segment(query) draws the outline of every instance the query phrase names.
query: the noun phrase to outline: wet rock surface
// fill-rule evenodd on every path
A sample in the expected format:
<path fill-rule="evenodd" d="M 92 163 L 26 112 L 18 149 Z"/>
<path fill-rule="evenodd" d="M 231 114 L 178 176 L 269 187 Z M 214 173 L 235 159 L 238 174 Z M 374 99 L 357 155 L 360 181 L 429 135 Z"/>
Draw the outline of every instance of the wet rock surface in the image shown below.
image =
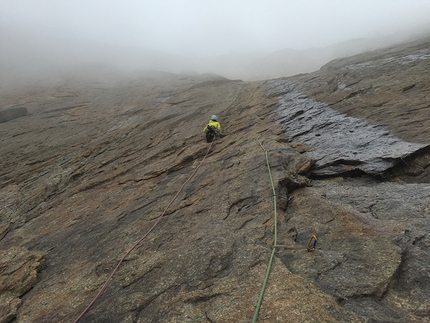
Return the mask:
<path fill-rule="evenodd" d="M 286 134 L 291 140 L 303 142 L 315 148 L 307 154 L 317 162 L 311 172 L 316 176 L 327 176 L 341 174 L 353 174 L 359 172 L 375 176 L 380 175 L 397 164 L 402 163 L 411 155 L 421 151 L 428 151 L 430 147 L 428 144 L 409 143 L 389 133 L 389 131 L 380 126 L 372 125 L 362 120 L 342 114 L 331 108 L 326 104 L 310 99 L 297 89 L 298 85 L 287 79 L 280 79 L 267 82 L 272 90 L 271 95 L 278 97 L 280 104 L 278 110 L 281 117 L 279 121 L 286 129 Z"/>
<path fill-rule="evenodd" d="M 383 124 L 372 117 L 375 110 L 366 108 L 366 96 L 357 106 L 331 102 L 333 91 L 326 89 L 327 81 L 340 73 L 343 63 L 334 61 L 336 68 L 327 67 L 317 72 L 292 78 L 252 83 L 233 81 L 214 75 L 189 76 L 150 72 L 119 78 L 69 79 L 55 88 L 35 87 L 26 92 L 2 93 L 1 106 L 26 106 L 29 112 L 28 116 L 3 123 L 0 132 L 2 138 L 0 168 L 0 322 L 73 322 L 95 296 L 125 252 L 149 230 L 180 187 L 198 166 L 208 149 L 201 130 L 214 112 L 219 116 L 224 136 L 214 144 L 204 162 L 153 231 L 125 260 L 102 295 L 79 322 L 251 322 L 272 250 L 274 236 L 273 197 L 263 146 L 267 151 L 277 198 L 277 248 L 257 322 L 430 322 L 429 255 L 430 205 L 426 132 L 430 125 L 430 117 L 419 109 L 421 124 L 409 128 L 405 114 L 415 111 L 412 102 L 401 111 L 383 103 L 377 110 Z M 372 68 L 375 87 L 385 87 L 386 73 L 394 80 L 396 73 L 416 73 L 416 84 L 425 84 L 429 79 L 411 65 L 387 65 L 388 73 Z M 381 60 L 417 54 L 415 49 L 422 45 L 414 44 L 380 53 Z M 355 70 L 366 83 L 366 57 L 348 58 L 348 66 L 356 62 Z M 312 234 L 318 236 L 317 249 L 311 253 L 305 249 Z M 389 93 L 391 101 L 402 100 L 408 90 Z M 339 135 L 321 141 L 313 140 L 330 131 Z M 409 78 L 398 78 L 398 88 L 408 88 Z M 426 52 L 419 52 L 422 57 L 414 62 L 428 64 Z M 428 94 L 424 87 L 416 86 L 424 98 Z M 351 136 L 344 135 L 352 129 L 358 132 Z M 360 149 L 366 139 L 368 150 Z"/>
<path fill-rule="evenodd" d="M 403 45 L 332 61 L 315 73 L 299 76 L 295 79 L 298 91 L 303 93 L 310 99 L 331 107 L 351 117 L 359 118 L 374 126 L 388 131 L 396 137 L 410 143 L 420 143 L 428 146 L 430 131 L 426 121 L 430 112 L 429 98 L 430 88 L 430 80 L 427 76 L 430 70 L 430 41 L 428 37 L 417 41 L 411 42 Z M 404 163 L 399 168 L 407 167 L 401 179 L 408 180 L 409 174 L 417 181 L 430 182 L 430 153 L 428 149 Z"/>

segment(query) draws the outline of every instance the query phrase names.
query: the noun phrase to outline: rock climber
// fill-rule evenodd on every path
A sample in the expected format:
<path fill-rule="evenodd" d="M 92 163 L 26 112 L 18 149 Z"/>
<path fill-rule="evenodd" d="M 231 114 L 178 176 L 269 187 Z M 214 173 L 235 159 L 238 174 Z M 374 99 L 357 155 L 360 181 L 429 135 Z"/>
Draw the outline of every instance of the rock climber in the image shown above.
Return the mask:
<path fill-rule="evenodd" d="M 221 128 L 220 124 L 217 120 L 217 116 L 216 115 L 212 115 L 210 121 L 209 121 L 207 126 L 203 129 L 204 134 L 205 132 L 207 142 L 209 143 L 216 139 L 218 139 L 220 136 L 220 132 Z"/>

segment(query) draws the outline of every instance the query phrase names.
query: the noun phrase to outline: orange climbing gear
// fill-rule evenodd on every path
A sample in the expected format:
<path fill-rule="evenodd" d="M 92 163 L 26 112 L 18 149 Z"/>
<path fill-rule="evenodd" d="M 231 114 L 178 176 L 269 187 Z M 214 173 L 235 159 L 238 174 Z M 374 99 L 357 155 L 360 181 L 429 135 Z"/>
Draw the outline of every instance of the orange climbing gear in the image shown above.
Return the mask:
<path fill-rule="evenodd" d="M 309 240 L 309 241 L 307 245 L 307 251 L 310 252 L 314 251 L 316 249 L 317 237 L 314 235 L 312 235 Z"/>

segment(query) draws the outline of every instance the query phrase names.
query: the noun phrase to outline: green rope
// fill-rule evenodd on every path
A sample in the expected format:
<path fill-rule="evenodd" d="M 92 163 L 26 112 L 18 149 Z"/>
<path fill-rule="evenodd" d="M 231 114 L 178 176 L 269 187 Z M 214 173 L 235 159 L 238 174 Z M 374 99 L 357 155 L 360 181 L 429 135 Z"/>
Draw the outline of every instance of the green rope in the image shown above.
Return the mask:
<path fill-rule="evenodd" d="M 274 238 L 271 256 L 269 262 L 266 272 L 266 274 L 256 307 L 252 323 L 255 323 L 257 320 L 259 312 L 263 298 L 266 286 L 269 276 L 274 256 L 277 243 L 277 227 L 276 198 L 276 194 L 270 167 L 268 155 L 268 152 L 258 140 L 256 139 L 261 147 L 265 152 L 266 161 L 270 179 L 272 188 L 274 204 Z"/>

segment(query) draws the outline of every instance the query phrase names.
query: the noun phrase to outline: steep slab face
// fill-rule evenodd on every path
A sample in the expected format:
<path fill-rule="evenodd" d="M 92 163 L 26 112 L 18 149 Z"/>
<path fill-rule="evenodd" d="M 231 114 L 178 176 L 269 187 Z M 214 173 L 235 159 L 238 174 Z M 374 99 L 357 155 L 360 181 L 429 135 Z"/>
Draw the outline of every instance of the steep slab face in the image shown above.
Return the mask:
<path fill-rule="evenodd" d="M 311 74 L 290 79 L 259 83 L 232 81 L 212 75 L 188 76 L 153 72 L 126 78 L 95 80 L 71 80 L 54 88 L 35 88 L 32 92 L 0 97 L 2 106 L 27 106 L 29 116 L 2 124 L 0 154 L 0 249 L 3 256 L 0 300 L 1 319 L 6 322 L 70 322 L 76 319 L 97 293 L 126 251 L 150 229 L 181 186 L 198 166 L 208 149 L 202 130 L 213 113 L 219 116 L 224 136 L 213 145 L 204 162 L 150 235 L 128 255 L 107 288 L 80 322 L 251 322 L 274 243 L 274 198 L 265 157 L 266 150 L 275 187 L 277 206 L 277 243 L 274 260 L 257 322 L 430 322 L 428 267 L 430 191 L 426 182 L 405 184 L 399 180 L 419 157 L 425 170 L 425 155 L 416 157 L 429 142 L 420 140 L 418 145 L 396 133 L 380 151 L 405 140 L 405 146 L 395 146 L 418 151 L 407 159 L 404 151 L 385 153 L 409 164 L 408 168 L 363 158 L 361 173 L 383 174 L 394 181 L 375 181 L 372 177 L 311 179 L 318 162 L 327 156 L 319 151 L 320 160 L 312 159 L 308 153 L 317 153 L 318 143 L 295 142 L 280 124 L 288 119 L 279 114 L 279 98 L 287 94 L 284 86 L 293 84 L 292 98 L 306 107 L 316 105 L 315 120 L 327 110 L 327 103 L 309 94 L 306 89 L 323 86 L 325 77 Z M 365 130 L 373 122 L 360 123 L 359 116 L 336 115 L 331 112 L 327 115 L 347 124 L 340 130 L 357 125 Z M 305 248 L 312 233 L 318 237 L 317 250 L 309 253 Z M 354 155 L 353 145 L 338 145 L 339 154 Z M 394 132 L 403 125 L 387 123 L 386 127 Z M 373 155 L 385 161 L 376 144 Z M 430 118 L 421 115 L 423 125 L 430 127 Z M 315 126 L 308 135 L 321 133 Z M 389 120 L 400 120 L 396 111 Z M 413 178 L 426 179 L 417 172 Z M 375 162 L 375 168 L 363 166 Z M 332 152 L 327 158 L 337 159 Z M 306 130 L 306 123 L 297 123 Z"/>
<path fill-rule="evenodd" d="M 218 113 L 225 137 L 215 143 L 197 174 L 188 184 L 157 227 L 135 251 L 129 255 L 102 296 L 80 321 L 155 322 L 248 322 L 252 319 L 271 251 L 273 223 L 272 193 L 262 144 L 268 149 L 281 205 L 287 208 L 289 192 L 307 184 L 307 175 L 314 162 L 278 138 L 283 129 L 273 124 L 276 101 L 266 98 L 267 88 L 258 83 L 234 82 L 215 76 L 186 77 L 159 73 L 152 73 L 132 80 L 112 83 L 69 83 L 55 89 L 43 89 L 21 98 L 10 97 L 3 100 L 26 102 L 31 110 L 30 117 L 0 130 L 7 143 L 2 146 L 1 198 L 3 203 L 1 251 L 23 245 L 31 251 L 40 250 L 46 254 L 46 266 L 32 283 L 33 288 L 18 298 L 4 319 L 22 322 L 73 321 L 90 302 L 127 249 L 147 232 L 179 188 L 198 165 L 209 148 L 201 131 L 213 113 Z M 291 314 L 300 322 L 311 316 L 315 322 L 340 322 L 363 321 L 359 316 L 337 304 L 335 298 L 293 274 L 277 259 L 259 322 L 271 322 L 277 317 L 285 322 Z"/>

